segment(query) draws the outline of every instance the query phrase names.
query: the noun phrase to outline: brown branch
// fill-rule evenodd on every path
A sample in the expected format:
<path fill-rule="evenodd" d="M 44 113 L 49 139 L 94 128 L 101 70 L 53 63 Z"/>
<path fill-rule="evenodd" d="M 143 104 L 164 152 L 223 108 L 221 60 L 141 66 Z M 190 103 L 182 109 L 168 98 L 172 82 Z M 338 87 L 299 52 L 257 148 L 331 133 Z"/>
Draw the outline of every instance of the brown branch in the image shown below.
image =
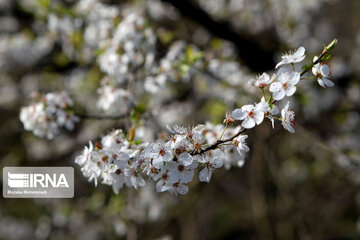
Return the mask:
<path fill-rule="evenodd" d="M 315 65 L 319 63 L 325 55 L 327 52 L 325 48 L 320 55 L 317 59 L 317 60 L 313 62 L 313 65 Z M 300 74 L 300 76 L 302 76 L 307 72 L 308 72 L 309 69 L 307 69 L 303 70 Z"/>
<path fill-rule="evenodd" d="M 227 139 L 222 140 L 220 139 L 215 143 L 205 148 L 198 152 L 194 152 L 192 153 L 193 157 L 195 155 L 202 154 L 206 152 L 211 150 L 215 150 L 218 146 L 224 143 L 230 142 L 231 141 L 246 131 L 248 129 L 242 128 L 238 133 L 231 137 Z"/>

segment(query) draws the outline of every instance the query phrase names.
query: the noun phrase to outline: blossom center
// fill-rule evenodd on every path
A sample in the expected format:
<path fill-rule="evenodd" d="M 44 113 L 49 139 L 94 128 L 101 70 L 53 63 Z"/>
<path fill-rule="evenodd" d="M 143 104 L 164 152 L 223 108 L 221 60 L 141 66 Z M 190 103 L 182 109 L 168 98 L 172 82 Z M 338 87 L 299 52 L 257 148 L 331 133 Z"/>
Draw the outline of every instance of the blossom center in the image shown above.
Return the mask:
<path fill-rule="evenodd" d="M 135 170 L 133 170 L 132 173 L 133 176 L 137 177 L 138 175 L 137 171 Z"/>
<path fill-rule="evenodd" d="M 255 114 L 255 112 L 253 110 L 249 112 L 248 115 L 249 117 L 254 118 Z"/>
<path fill-rule="evenodd" d="M 107 161 L 108 163 L 108 157 L 109 156 L 105 155 L 102 157 L 102 161 L 106 163 Z"/>
<path fill-rule="evenodd" d="M 192 133 L 194 132 L 189 131 L 187 134 L 188 139 L 189 138 L 192 138 L 194 134 Z"/>
<path fill-rule="evenodd" d="M 290 124 L 293 126 L 295 126 L 295 115 L 294 111 L 290 110 L 289 113 L 288 117 L 289 119 Z"/>
<path fill-rule="evenodd" d="M 200 150 L 201 148 L 201 144 L 197 142 L 194 144 L 194 148 L 197 150 Z"/>
<path fill-rule="evenodd" d="M 150 171 L 152 174 L 156 174 L 157 173 L 157 169 L 154 167 L 153 166 L 150 170 Z"/>
<path fill-rule="evenodd" d="M 164 174 L 162 174 L 161 178 L 164 180 L 166 180 L 168 176 L 165 172 Z"/>
<path fill-rule="evenodd" d="M 180 148 L 176 148 L 174 151 L 176 155 L 179 155 L 185 151 L 186 150 L 182 147 L 178 147 Z"/>
<path fill-rule="evenodd" d="M 160 157 L 161 156 L 164 156 L 165 154 L 165 150 L 163 149 L 162 148 L 159 152 Z"/>
<path fill-rule="evenodd" d="M 263 88 L 267 85 L 265 83 L 259 83 L 259 88 Z"/>
<path fill-rule="evenodd" d="M 178 167 L 178 171 L 181 172 L 183 171 L 185 167 L 183 166 L 185 165 L 179 165 Z"/>

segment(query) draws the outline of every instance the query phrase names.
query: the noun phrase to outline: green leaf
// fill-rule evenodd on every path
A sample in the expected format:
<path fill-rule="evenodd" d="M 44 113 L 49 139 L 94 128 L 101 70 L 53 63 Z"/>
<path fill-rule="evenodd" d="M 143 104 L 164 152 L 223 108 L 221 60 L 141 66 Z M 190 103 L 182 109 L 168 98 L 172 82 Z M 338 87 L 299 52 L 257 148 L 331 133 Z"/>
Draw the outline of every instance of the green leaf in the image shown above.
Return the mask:
<path fill-rule="evenodd" d="M 338 39 L 335 38 L 331 43 L 326 46 L 326 50 L 329 51 L 335 47 L 338 42 Z"/>
<path fill-rule="evenodd" d="M 312 63 L 308 65 L 303 65 L 301 69 L 308 71 L 312 68 L 314 64 Z"/>
<path fill-rule="evenodd" d="M 133 108 L 131 115 L 131 117 L 130 117 L 133 122 L 138 122 L 140 119 L 141 115 L 145 113 L 146 111 L 146 105 L 142 103 L 137 105 Z"/>
<path fill-rule="evenodd" d="M 272 100 L 273 100 L 272 95 L 270 95 L 267 100 L 267 103 L 270 104 L 271 104 Z"/>
<path fill-rule="evenodd" d="M 322 58 L 322 59 L 320 60 L 325 61 L 329 60 L 332 56 L 328 51 Z"/>
<path fill-rule="evenodd" d="M 45 8 L 48 8 L 50 6 L 51 2 L 51 0 L 38 0 L 39 5 Z"/>
<path fill-rule="evenodd" d="M 81 48 L 83 44 L 83 33 L 79 31 L 74 31 L 70 37 L 72 43 L 75 49 L 81 49 Z"/>
<path fill-rule="evenodd" d="M 146 105 L 144 104 L 139 104 L 135 106 L 134 109 L 135 112 L 142 114 L 146 112 Z"/>
<path fill-rule="evenodd" d="M 191 47 L 189 45 L 186 49 L 186 53 L 185 62 L 192 65 L 193 64 L 202 58 L 204 54 L 202 53 L 204 52 L 198 51 L 193 51 L 195 50 Z"/>
<path fill-rule="evenodd" d="M 180 67 L 180 71 L 182 76 L 184 76 L 190 69 L 190 65 L 186 64 L 181 64 Z"/>
<path fill-rule="evenodd" d="M 98 49 L 94 51 L 94 54 L 96 57 L 99 56 L 105 52 L 105 48 L 101 48 L 103 49 Z"/>

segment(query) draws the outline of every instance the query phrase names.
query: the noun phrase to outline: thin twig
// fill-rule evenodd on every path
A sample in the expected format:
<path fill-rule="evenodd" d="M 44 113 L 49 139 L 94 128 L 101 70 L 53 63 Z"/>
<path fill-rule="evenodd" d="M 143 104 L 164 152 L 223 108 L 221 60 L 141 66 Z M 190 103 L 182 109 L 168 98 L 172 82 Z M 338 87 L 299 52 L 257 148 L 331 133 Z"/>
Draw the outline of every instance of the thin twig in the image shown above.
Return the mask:
<path fill-rule="evenodd" d="M 328 52 L 324 49 L 320 55 L 317 59 L 317 60 L 313 62 L 313 65 L 315 65 L 319 63 L 325 55 L 325 54 Z M 302 76 L 310 69 L 307 69 L 303 70 L 300 74 L 300 76 Z"/>
<path fill-rule="evenodd" d="M 227 139 L 221 140 L 220 138 L 218 141 L 211 145 L 205 148 L 198 152 L 193 152 L 192 155 L 196 155 L 205 153 L 206 152 L 211 150 L 215 150 L 218 146 L 224 143 L 232 141 L 234 139 L 246 131 L 248 129 L 242 128 L 238 133 L 231 137 Z"/>

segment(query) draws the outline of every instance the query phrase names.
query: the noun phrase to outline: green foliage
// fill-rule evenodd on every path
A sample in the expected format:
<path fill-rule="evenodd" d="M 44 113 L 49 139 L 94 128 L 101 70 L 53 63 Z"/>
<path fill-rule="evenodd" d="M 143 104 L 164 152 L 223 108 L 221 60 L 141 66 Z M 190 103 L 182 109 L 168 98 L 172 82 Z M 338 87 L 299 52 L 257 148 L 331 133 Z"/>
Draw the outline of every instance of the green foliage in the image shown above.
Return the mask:
<path fill-rule="evenodd" d="M 38 4 L 43 7 L 45 8 L 49 8 L 51 4 L 51 0 L 38 0 Z"/>
<path fill-rule="evenodd" d="M 327 51 L 323 57 L 322 56 L 322 61 L 324 61 L 331 60 L 329 59 L 333 56 L 328 52 Z"/>
<path fill-rule="evenodd" d="M 141 117 L 146 111 L 146 104 L 144 103 L 139 103 L 141 104 L 137 104 L 133 109 L 131 113 L 131 118 L 130 116 L 131 121 L 136 123 L 139 122 L 139 121 Z"/>
<path fill-rule="evenodd" d="M 211 100 L 204 106 L 203 110 L 205 113 L 205 115 L 209 116 L 211 120 L 211 122 L 216 123 L 221 123 L 223 120 L 227 109 L 225 104 L 221 101 L 217 100 Z"/>
<path fill-rule="evenodd" d="M 105 48 L 100 48 L 96 50 L 93 52 L 93 53 L 95 57 L 97 57 L 104 53 L 105 52 Z"/>
<path fill-rule="evenodd" d="M 314 65 L 313 62 L 307 65 L 303 65 L 301 69 L 303 70 L 310 71 Z"/>
<path fill-rule="evenodd" d="M 164 45 L 168 45 L 169 44 L 173 41 L 174 37 L 174 35 L 171 31 L 167 31 L 163 30 L 165 31 L 160 31 L 159 35 L 158 36 L 160 40 Z"/>
<path fill-rule="evenodd" d="M 62 67 L 64 67 L 68 65 L 70 61 L 68 57 L 62 52 L 57 53 L 59 54 L 54 55 L 53 59 L 56 65 Z"/>
<path fill-rule="evenodd" d="M 70 38 L 71 41 L 75 49 L 80 50 L 82 48 L 83 42 L 83 33 L 80 31 L 77 31 L 73 32 Z"/>
<path fill-rule="evenodd" d="M 328 51 L 332 50 L 336 45 L 338 42 L 339 41 L 335 38 L 332 42 L 325 47 L 325 50 Z"/>
<path fill-rule="evenodd" d="M 195 51 L 192 47 L 188 46 L 186 49 L 185 58 L 180 61 L 179 70 L 180 68 L 180 73 L 183 77 L 185 75 L 196 62 L 203 58 L 204 54 L 203 52 L 199 51 Z"/>
<path fill-rule="evenodd" d="M 119 214 L 123 211 L 125 207 L 125 203 L 124 198 L 121 193 L 118 195 L 113 195 L 111 196 L 108 204 L 106 207 L 106 214 L 111 216 L 112 215 L 117 215 Z"/>

